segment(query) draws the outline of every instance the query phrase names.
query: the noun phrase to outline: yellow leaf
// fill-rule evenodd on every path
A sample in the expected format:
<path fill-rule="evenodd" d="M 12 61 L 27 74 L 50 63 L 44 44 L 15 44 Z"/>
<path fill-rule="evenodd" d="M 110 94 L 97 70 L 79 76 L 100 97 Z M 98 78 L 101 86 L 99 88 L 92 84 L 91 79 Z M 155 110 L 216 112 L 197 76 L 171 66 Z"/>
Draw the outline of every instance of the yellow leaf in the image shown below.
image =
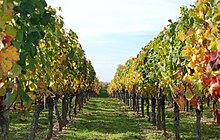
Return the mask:
<path fill-rule="evenodd" d="M 208 49 L 212 51 L 213 50 L 218 50 L 220 48 L 216 45 L 218 45 L 217 42 L 218 44 L 217 40 L 213 41 L 212 41 L 209 46 Z"/>
<path fill-rule="evenodd" d="M 184 57 L 188 57 L 189 51 L 190 50 L 183 50 L 182 53 L 183 58 Z"/>
<path fill-rule="evenodd" d="M 197 109 L 201 111 L 201 106 L 198 102 Z"/>
<path fill-rule="evenodd" d="M 217 13 L 213 16 L 212 21 L 215 22 L 220 21 L 220 12 Z"/>
<path fill-rule="evenodd" d="M 178 33 L 178 38 L 183 42 L 185 39 L 185 35 L 183 30 L 180 30 L 179 35 Z"/>
<path fill-rule="evenodd" d="M 186 73 L 184 77 L 183 76 L 183 81 L 189 83 L 193 82 L 192 81 L 192 80 L 191 76 Z"/>
<path fill-rule="evenodd" d="M 34 92 L 27 92 L 26 94 L 33 100 L 37 99 L 36 98 L 36 94 L 35 96 Z"/>
<path fill-rule="evenodd" d="M 197 55 L 193 54 L 192 58 L 191 56 L 193 62 L 195 62 L 197 59 Z"/>
<path fill-rule="evenodd" d="M 15 62 L 19 60 L 19 55 L 16 48 L 12 46 L 8 47 L 8 49 L 6 50 L 6 54 L 8 59 L 13 62 Z"/>
<path fill-rule="evenodd" d="M 195 67 L 194 69 L 196 73 L 203 73 L 203 68 L 199 66 L 195 66 Z"/>
<path fill-rule="evenodd" d="M 11 69 L 12 67 L 12 62 L 6 59 L 4 59 L 1 63 L 1 68 L 3 72 L 4 76 L 5 74 L 6 76 Z"/>
<path fill-rule="evenodd" d="M 30 91 L 34 91 L 36 88 L 35 84 L 33 83 L 32 82 L 29 86 Z"/>
<path fill-rule="evenodd" d="M 195 62 L 190 62 L 187 66 L 193 69 L 195 69 L 193 68 L 197 65 L 196 64 Z"/>
<path fill-rule="evenodd" d="M 190 57 L 192 53 L 191 49 L 193 48 L 189 46 L 185 46 L 182 52 L 182 56 L 184 57 L 188 57 L 189 59 L 189 55 Z"/>
<path fill-rule="evenodd" d="M 7 75 L 8 73 L 11 69 L 13 65 L 13 63 L 18 61 L 19 59 L 19 53 L 18 53 L 16 48 L 12 46 L 9 47 L 5 50 L 1 50 L 0 53 L 0 67 L 2 70 L 4 75 Z"/>
<path fill-rule="evenodd" d="M 190 37 L 196 33 L 196 32 L 194 28 L 190 28 L 187 32 L 186 36 L 185 37 L 186 40 L 189 36 Z"/>

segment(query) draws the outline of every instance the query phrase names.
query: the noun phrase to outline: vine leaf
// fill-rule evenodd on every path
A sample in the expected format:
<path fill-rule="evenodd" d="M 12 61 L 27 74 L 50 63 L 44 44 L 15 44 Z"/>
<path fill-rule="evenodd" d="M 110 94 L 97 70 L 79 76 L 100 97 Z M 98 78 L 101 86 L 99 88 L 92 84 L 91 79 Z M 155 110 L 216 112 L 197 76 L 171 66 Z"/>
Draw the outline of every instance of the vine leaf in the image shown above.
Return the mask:
<path fill-rule="evenodd" d="M 12 78 L 18 77 L 21 73 L 21 69 L 22 70 L 21 66 L 16 63 L 15 63 L 9 73 L 9 76 Z"/>
<path fill-rule="evenodd" d="M 189 101 L 195 96 L 189 91 L 191 90 L 187 89 L 185 95 L 186 99 Z"/>
<path fill-rule="evenodd" d="M 2 81 L 0 81 L 0 96 L 4 96 L 6 94 L 6 90 L 5 83 Z"/>
<path fill-rule="evenodd" d="M 27 92 L 26 94 L 33 100 L 37 99 L 36 98 L 36 94 L 35 96 L 34 92 Z"/>
<path fill-rule="evenodd" d="M 9 47 L 5 50 L 0 51 L 0 67 L 2 70 L 4 75 L 7 75 L 10 70 L 12 69 L 13 63 L 19 60 L 19 55 L 16 48 L 12 46 Z"/>
<path fill-rule="evenodd" d="M 175 100 L 178 106 L 180 111 L 184 111 L 183 110 L 186 104 L 186 100 L 183 95 L 179 95 L 177 99 Z"/>
<path fill-rule="evenodd" d="M 181 30 L 178 35 L 178 37 L 182 42 L 185 41 L 185 35 L 183 30 Z"/>

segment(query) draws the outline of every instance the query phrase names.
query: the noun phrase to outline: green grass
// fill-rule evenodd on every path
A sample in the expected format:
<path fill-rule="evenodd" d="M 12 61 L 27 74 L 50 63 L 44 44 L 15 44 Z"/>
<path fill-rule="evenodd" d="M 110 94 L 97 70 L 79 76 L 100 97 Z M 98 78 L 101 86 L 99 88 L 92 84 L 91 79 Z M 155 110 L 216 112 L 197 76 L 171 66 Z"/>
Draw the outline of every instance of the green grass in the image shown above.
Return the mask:
<path fill-rule="evenodd" d="M 27 140 L 30 132 L 31 126 L 33 119 L 33 111 L 29 112 L 26 112 L 24 117 L 22 111 L 13 111 L 9 113 L 11 114 L 10 118 L 9 135 L 9 139 L 12 140 Z M 46 135 L 47 131 L 47 109 L 46 109 L 40 114 L 38 127 L 36 135 L 36 140 L 44 139 Z"/>
<path fill-rule="evenodd" d="M 101 90 L 99 97 L 102 98 L 108 98 L 109 96 L 106 90 L 102 89 L 104 90 Z"/>
<path fill-rule="evenodd" d="M 74 122 L 72 122 L 72 126 L 75 126 L 69 129 L 65 130 L 60 140 L 71 140 L 75 139 L 78 140 L 124 140 L 145 139 L 149 139 L 147 135 L 143 131 L 146 127 L 147 124 L 143 118 L 137 116 L 131 112 L 129 108 L 118 104 L 120 104 L 117 99 L 104 98 L 93 98 L 80 114 L 76 118 Z M 156 139 L 163 138 L 158 135 L 154 133 L 150 133 L 151 137 Z M 148 128 L 150 132 L 152 129 L 152 125 L 151 128 Z"/>
<path fill-rule="evenodd" d="M 188 140 L 192 140 L 196 139 L 196 120 L 195 111 L 191 113 L 183 112 L 180 113 L 180 131 L 181 139 Z M 213 120 L 214 119 L 208 118 L 205 116 L 207 114 L 203 114 L 204 117 L 202 117 L 201 122 L 201 132 L 202 140 L 216 140 L 220 139 L 220 127 L 215 125 L 215 124 Z M 172 111 L 174 109 L 166 111 L 166 123 L 167 131 L 171 133 L 172 135 L 172 139 L 174 139 L 174 126 L 173 117 L 174 115 Z"/>
<path fill-rule="evenodd" d="M 68 140 L 153 140 L 164 139 L 162 131 L 155 130 L 151 123 L 147 122 L 147 119 L 140 117 L 140 114 L 135 114 L 129 107 L 125 106 L 119 100 L 110 98 L 105 98 L 102 94 L 100 98 L 92 98 L 79 114 L 71 120 L 67 127 L 53 139 Z M 30 131 L 33 115 L 33 111 L 27 112 L 25 117 L 22 116 L 22 112 L 18 111 L 14 112 L 10 112 L 11 118 L 10 122 L 9 139 L 12 140 L 27 140 Z M 215 123 L 211 117 L 211 112 L 206 108 L 203 113 L 203 117 L 201 121 L 201 132 L 203 140 L 216 140 L 220 139 L 220 126 L 216 126 Z M 196 121 L 195 112 L 191 113 L 181 112 L 180 115 L 180 126 L 181 138 L 184 140 L 192 140 L 196 139 L 196 134 L 195 121 Z M 39 123 L 39 127 L 36 134 L 36 140 L 40 140 L 44 139 L 47 132 L 47 109 L 43 109 L 45 110 L 40 114 Z M 173 114 L 173 108 L 166 108 L 166 124 L 168 135 L 168 139 L 175 139 L 174 133 Z M 21 123 L 20 118 L 25 119 L 27 120 Z M 54 116 L 54 121 L 56 124 L 56 120 Z"/>

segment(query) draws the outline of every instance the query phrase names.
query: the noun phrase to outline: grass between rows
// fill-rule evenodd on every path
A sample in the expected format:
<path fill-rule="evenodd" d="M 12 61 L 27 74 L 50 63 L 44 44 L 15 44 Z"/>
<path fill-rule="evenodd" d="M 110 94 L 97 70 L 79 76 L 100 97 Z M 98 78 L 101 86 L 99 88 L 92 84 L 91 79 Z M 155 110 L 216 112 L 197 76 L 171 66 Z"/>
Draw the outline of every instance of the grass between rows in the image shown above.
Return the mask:
<path fill-rule="evenodd" d="M 92 98 L 79 114 L 71 120 L 67 127 L 58 135 L 55 134 L 53 139 L 68 140 L 151 140 L 164 139 L 162 131 L 155 130 L 151 123 L 147 122 L 147 119 L 141 117 L 132 111 L 129 107 L 125 106 L 119 101 L 117 99 L 107 98 Z M 33 112 L 27 112 L 25 117 L 21 115 L 22 112 L 17 111 L 15 112 L 11 112 L 10 132 L 9 135 L 10 140 L 14 140 L 17 139 L 22 140 L 26 140 L 30 131 L 31 124 L 33 115 Z M 180 130 L 182 139 L 191 140 L 196 139 L 195 117 L 195 113 L 190 113 L 182 112 L 180 115 Z M 206 140 L 206 139 L 210 140 L 211 139 L 215 140 L 220 139 L 220 126 L 216 126 L 213 121 L 210 117 L 210 112 L 205 109 L 203 116 L 201 126 L 202 139 Z M 47 132 L 47 108 L 41 114 L 39 120 L 39 126 L 38 130 L 36 134 L 36 140 L 40 140 L 44 138 Z M 175 139 L 174 135 L 173 112 L 173 108 L 168 108 L 166 111 L 166 125 L 168 133 L 168 139 Z M 54 116 L 54 121 L 56 124 L 56 120 Z"/>
<path fill-rule="evenodd" d="M 145 133 L 146 127 L 146 123 L 144 118 L 138 117 L 127 107 L 122 105 L 119 101 L 115 99 L 105 98 L 93 98 L 89 103 L 83 110 L 72 124 L 73 127 L 64 131 L 63 135 L 60 140 L 74 140 L 72 139 L 81 140 L 123 140 L 146 139 L 156 139 L 163 138 L 158 135 L 152 131 L 152 126 L 149 125 L 148 131 L 150 131 L 153 133 Z"/>

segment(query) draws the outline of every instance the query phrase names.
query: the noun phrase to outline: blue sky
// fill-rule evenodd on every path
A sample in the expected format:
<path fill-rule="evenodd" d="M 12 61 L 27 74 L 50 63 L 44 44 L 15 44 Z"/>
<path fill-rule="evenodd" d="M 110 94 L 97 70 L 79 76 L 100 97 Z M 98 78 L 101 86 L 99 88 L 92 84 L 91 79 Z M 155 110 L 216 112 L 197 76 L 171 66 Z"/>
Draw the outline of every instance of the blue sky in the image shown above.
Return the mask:
<path fill-rule="evenodd" d="M 62 12 L 60 13 L 64 18 L 66 28 L 71 29 L 76 32 L 79 37 L 79 40 L 86 54 L 86 57 L 91 60 L 100 81 L 109 82 L 112 80 L 118 64 L 124 64 L 126 60 L 130 58 L 130 56 L 136 56 L 138 52 L 164 28 L 168 24 L 168 20 L 171 19 L 175 21 L 179 16 L 180 10 L 180 6 L 184 5 L 188 6 L 196 1 L 194 0 L 47 0 L 48 5 L 55 7 L 62 6 Z"/>

